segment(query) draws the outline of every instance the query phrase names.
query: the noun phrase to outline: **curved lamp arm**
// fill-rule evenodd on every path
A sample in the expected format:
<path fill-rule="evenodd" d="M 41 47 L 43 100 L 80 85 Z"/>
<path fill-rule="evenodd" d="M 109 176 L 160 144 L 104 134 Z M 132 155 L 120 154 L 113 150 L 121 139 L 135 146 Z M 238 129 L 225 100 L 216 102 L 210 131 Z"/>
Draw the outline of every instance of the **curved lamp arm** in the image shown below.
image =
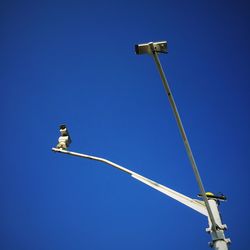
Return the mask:
<path fill-rule="evenodd" d="M 78 153 L 62 149 L 56 148 L 52 148 L 52 151 L 66 154 L 83 158 L 85 158 L 105 163 L 122 171 L 130 175 L 134 178 L 143 183 L 153 188 L 183 204 L 204 215 L 208 217 L 208 215 L 206 207 L 203 201 L 196 200 L 188 197 L 167 187 L 145 177 L 119 165 L 106 159 L 98 157 L 85 154 Z"/>

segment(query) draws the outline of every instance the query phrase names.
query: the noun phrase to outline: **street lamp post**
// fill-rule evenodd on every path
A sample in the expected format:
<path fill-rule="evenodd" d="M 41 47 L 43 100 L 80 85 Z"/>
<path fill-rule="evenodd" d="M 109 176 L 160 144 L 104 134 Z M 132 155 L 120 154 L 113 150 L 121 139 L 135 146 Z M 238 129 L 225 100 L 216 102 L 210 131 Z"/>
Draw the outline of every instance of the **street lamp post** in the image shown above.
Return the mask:
<path fill-rule="evenodd" d="M 206 193 L 188 140 L 179 114 L 172 94 L 158 56 L 158 53 L 167 53 L 167 42 L 163 41 L 164 42 L 153 42 L 136 45 L 135 48 L 136 54 L 148 54 L 152 55 L 158 69 L 166 92 L 178 126 L 189 159 L 197 182 L 201 193 L 202 201 L 190 198 L 167 187 L 132 171 L 104 158 L 94 156 L 75 152 L 67 150 L 68 147 L 71 142 L 71 139 L 65 124 L 60 126 L 61 137 L 59 137 L 57 147 L 51 149 L 55 152 L 102 162 L 128 174 L 132 177 L 145 184 L 159 191 L 181 203 L 200 213 L 208 218 L 209 227 L 205 230 L 211 235 L 212 241 L 208 244 L 216 250 L 228 250 L 228 246 L 231 240 L 225 238 L 224 231 L 228 228 L 222 222 L 218 208 L 219 202 L 221 200 L 225 200 L 225 196 L 216 196 L 211 193 Z"/>
<path fill-rule="evenodd" d="M 222 225 L 219 215 L 217 204 L 213 199 L 208 200 L 195 160 L 189 143 L 181 120 L 180 116 L 167 80 L 160 62 L 158 55 L 158 53 L 167 53 L 167 44 L 166 40 L 161 42 L 153 42 L 135 45 L 135 51 L 137 55 L 143 54 L 147 54 L 152 55 L 158 70 L 165 90 L 168 98 L 176 120 L 183 142 L 194 173 L 197 182 L 204 202 L 208 213 L 210 227 L 207 231 L 211 233 L 212 239 L 211 247 L 213 246 L 217 249 L 228 249 L 227 246 L 230 240 L 225 238 L 224 233 L 225 228 L 226 230 L 226 225 Z"/>
<path fill-rule="evenodd" d="M 92 160 L 101 162 L 111 166 L 127 174 L 141 182 L 159 191 L 185 205 L 205 216 L 208 216 L 208 214 L 205 206 L 203 201 L 198 200 L 190 198 L 165 186 L 145 177 L 139 174 L 124 167 L 104 158 L 99 157 L 70 151 L 66 149 L 60 148 L 52 148 L 52 151 L 82 158 L 84 158 Z"/>
<path fill-rule="evenodd" d="M 124 167 L 104 158 L 99 157 L 81 153 L 70 151 L 64 148 L 60 147 L 55 147 L 57 148 L 52 148 L 52 151 L 78 157 L 92 160 L 101 162 L 111 166 L 129 175 L 135 179 L 166 195 L 201 214 L 207 217 L 209 222 L 209 228 L 207 228 L 207 232 L 211 234 L 212 238 L 212 242 L 209 243 L 210 246 L 217 250 L 227 250 L 227 245 L 228 239 L 225 239 L 224 232 L 223 230 L 220 230 L 220 240 L 218 239 L 218 235 L 211 231 L 211 224 L 207 210 L 204 202 L 199 200 L 193 199 L 182 194 L 161 184 L 154 181 L 139 174 Z M 211 195 L 210 196 L 208 201 L 212 207 L 212 211 L 215 217 L 216 224 L 222 227 L 226 228 L 226 226 L 222 224 L 220 216 L 218 209 L 218 201 L 222 198 Z"/>

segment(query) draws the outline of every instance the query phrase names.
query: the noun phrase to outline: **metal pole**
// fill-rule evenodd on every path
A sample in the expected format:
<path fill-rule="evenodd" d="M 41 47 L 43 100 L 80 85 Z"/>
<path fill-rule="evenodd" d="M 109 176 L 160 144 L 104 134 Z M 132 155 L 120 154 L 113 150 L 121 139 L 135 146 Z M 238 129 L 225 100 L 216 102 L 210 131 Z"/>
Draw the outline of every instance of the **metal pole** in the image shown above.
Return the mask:
<path fill-rule="evenodd" d="M 100 157 L 84 154 L 71 151 L 66 150 L 59 148 L 52 148 L 52 151 L 66 154 L 79 157 L 84 158 L 101 162 L 105 163 L 114 167 L 128 174 L 132 175 L 136 175 L 137 173 L 134 172 L 115 163 L 106 159 Z"/>
<path fill-rule="evenodd" d="M 209 243 L 209 245 L 217 250 L 228 250 L 227 245 L 230 241 L 230 239 L 226 239 L 224 233 L 225 228 L 226 230 L 226 225 L 222 225 L 220 215 L 218 209 L 218 204 L 216 199 L 208 199 L 212 210 L 215 217 L 216 223 L 221 228 L 214 232 L 211 228 L 211 222 L 208 216 L 208 213 L 204 203 L 188 197 L 182 194 L 177 192 L 174 190 L 160 184 L 124 167 L 115 163 L 104 158 L 75 152 L 66 150 L 62 148 L 52 148 L 52 151 L 78 157 L 85 158 L 105 163 L 117 169 L 130 175 L 130 176 L 147 185 L 174 199 L 179 202 L 208 217 L 209 224 L 209 228 L 207 228 L 207 232 L 209 232 L 212 238 L 212 242 Z"/>
<path fill-rule="evenodd" d="M 78 157 L 85 158 L 92 160 L 98 161 L 109 165 L 128 174 L 132 177 L 164 194 L 190 208 L 191 208 L 196 211 L 207 217 L 208 217 L 207 209 L 206 208 L 204 204 L 204 203 L 188 197 L 178 192 L 163 185 L 145 177 L 135 172 L 130 170 L 104 158 L 94 156 L 75 152 L 66 150 L 61 148 L 52 148 L 52 151 Z"/>
<path fill-rule="evenodd" d="M 212 247 L 217 250 L 228 250 L 228 244 L 231 243 L 230 239 L 226 239 L 225 237 L 224 230 L 228 229 L 226 228 L 228 227 L 224 224 L 222 224 L 222 222 L 218 208 L 219 204 L 219 201 L 215 198 L 209 198 L 208 201 L 215 219 L 216 223 L 216 224 L 220 226 L 220 229 L 217 229 L 215 233 L 212 229 L 211 231 L 211 222 L 208 216 L 209 228 L 206 229 L 207 232 L 210 233 L 212 240 L 213 241 L 209 242 L 210 247 Z"/>
<path fill-rule="evenodd" d="M 160 74 L 161 80 L 162 78 L 163 85 L 167 94 L 170 104 L 177 122 L 178 127 L 182 137 L 186 150 L 193 170 L 201 193 L 207 209 L 209 217 L 211 221 L 212 225 L 212 229 L 215 233 L 216 231 L 218 226 L 215 221 L 214 217 L 207 199 L 205 191 L 199 172 L 190 146 L 179 114 L 177 108 L 165 75 L 160 62 L 157 52 L 155 51 L 153 43 L 150 43 L 150 45 L 152 52 L 153 57 Z"/>

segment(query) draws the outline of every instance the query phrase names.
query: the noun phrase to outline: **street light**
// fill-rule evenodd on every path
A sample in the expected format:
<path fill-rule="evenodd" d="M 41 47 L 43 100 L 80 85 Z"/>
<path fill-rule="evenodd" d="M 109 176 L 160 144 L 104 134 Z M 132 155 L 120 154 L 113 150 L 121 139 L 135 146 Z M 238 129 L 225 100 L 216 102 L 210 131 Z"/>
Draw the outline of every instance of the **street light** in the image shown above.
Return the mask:
<path fill-rule="evenodd" d="M 206 230 L 211 235 L 212 241 L 208 244 L 216 250 L 227 250 L 230 239 L 225 238 L 224 232 L 228 227 L 222 223 L 218 207 L 220 200 L 225 200 L 225 197 L 221 195 L 217 196 L 205 191 L 196 163 L 183 126 L 173 97 L 166 78 L 159 60 L 158 53 L 167 53 L 167 44 L 166 40 L 161 42 L 153 42 L 135 45 L 135 50 L 136 54 L 147 54 L 152 55 L 158 69 L 166 92 L 178 126 L 193 170 L 201 193 L 200 195 L 203 199 L 203 201 L 190 198 L 163 185 L 149 179 L 139 174 L 121 166 L 113 162 L 103 158 L 71 151 L 67 150 L 68 146 L 72 142 L 65 124 L 60 126 L 61 137 L 59 137 L 57 147 L 51 149 L 55 152 L 61 153 L 102 162 L 111 166 L 128 174 L 132 177 L 145 184 L 159 191 L 185 205 L 200 213 L 208 218 L 209 226 Z"/>
<path fill-rule="evenodd" d="M 206 208 L 203 201 L 198 200 L 190 198 L 167 187 L 154 181 L 143 176 L 139 174 L 124 167 L 106 159 L 100 157 L 84 154 L 71 151 L 60 148 L 52 148 L 52 151 L 56 152 L 70 155 L 97 161 L 107 164 L 130 175 L 132 177 L 157 190 L 178 201 L 183 204 L 204 215 L 204 216 L 208 216 Z"/>
<path fill-rule="evenodd" d="M 207 217 L 208 217 L 208 213 L 204 202 L 196 199 L 193 199 L 182 194 L 161 184 L 154 181 L 139 174 L 124 167 L 104 158 L 99 157 L 86 154 L 79 153 L 67 150 L 61 148 L 53 147 L 52 151 L 59 153 L 67 154 L 73 156 L 79 157 L 101 162 L 111 166 L 127 174 L 141 182 L 172 198 L 186 206 L 190 208 Z M 220 227 L 226 228 L 226 226 L 222 225 L 218 209 L 218 201 L 225 198 L 221 196 L 215 196 L 211 193 L 207 193 L 208 198 L 213 210 L 213 212 L 216 216 L 217 222 Z M 224 250 L 228 248 L 218 247 L 220 242 L 215 243 L 211 242 L 209 246 L 214 246 L 214 248 L 220 250 Z M 210 232 L 210 228 L 208 228 L 206 232 Z M 225 238 L 224 234 L 220 236 Z M 210 226 L 211 228 L 211 223 Z"/>
<path fill-rule="evenodd" d="M 152 55 L 159 72 L 162 82 L 168 98 L 176 120 L 178 127 L 186 149 L 187 154 L 189 159 L 197 182 L 204 202 L 208 213 L 209 223 L 210 227 L 207 231 L 211 234 L 212 240 L 211 246 L 217 249 L 228 249 L 227 245 L 231 241 L 225 238 L 224 231 L 226 229 L 226 225 L 222 225 L 219 213 L 218 214 L 217 208 L 216 199 L 208 199 L 196 164 L 192 151 L 185 132 L 179 113 L 172 94 L 168 83 L 162 67 L 157 53 L 167 53 L 167 41 L 162 42 L 152 42 L 141 44 L 135 45 L 135 51 L 137 55 L 143 54 L 147 54 Z"/>

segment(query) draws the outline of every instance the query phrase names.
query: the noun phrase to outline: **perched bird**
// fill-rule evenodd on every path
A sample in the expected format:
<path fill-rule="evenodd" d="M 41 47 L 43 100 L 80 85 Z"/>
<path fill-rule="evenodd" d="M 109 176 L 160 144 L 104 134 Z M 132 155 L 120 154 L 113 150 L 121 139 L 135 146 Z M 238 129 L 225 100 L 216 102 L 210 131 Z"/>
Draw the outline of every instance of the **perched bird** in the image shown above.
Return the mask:
<path fill-rule="evenodd" d="M 56 148 L 60 149 L 67 150 L 67 149 L 69 146 L 71 142 L 71 138 L 69 134 L 68 130 L 65 124 L 61 124 L 63 125 L 60 125 L 60 131 L 61 135 L 58 139 L 58 143 L 56 147 Z"/>

